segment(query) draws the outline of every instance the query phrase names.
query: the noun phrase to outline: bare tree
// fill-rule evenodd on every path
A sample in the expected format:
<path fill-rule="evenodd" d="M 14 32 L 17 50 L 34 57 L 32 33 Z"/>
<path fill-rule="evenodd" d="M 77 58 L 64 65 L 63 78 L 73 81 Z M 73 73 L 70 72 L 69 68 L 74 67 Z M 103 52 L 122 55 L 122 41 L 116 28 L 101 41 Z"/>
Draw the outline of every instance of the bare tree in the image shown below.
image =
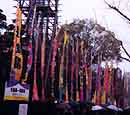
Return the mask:
<path fill-rule="evenodd" d="M 104 1 L 108 6 L 108 7 L 112 9 L 118 13 L 124 18 L 128 21 L 130 22 L 130 18 L 122 12 L 121 12 L 119 8 L 115 6 L 110 4 L 105 0 Z"/>
<path fill-rule="evenodd" d="M 129 22 L 130 22 L 130 18 L 122 12 L 121 11 L 119 8 L 114 5 L 109 4 L 106 0 L 103 1 L 106 3 L 108 7 L 115 11 L 119 14 L 125 19 Z M 121 45 L 120 43 L 122 49 L 123 49 L 125 53 L 128 57 L 129 58 L 125 58 L 121 56 L 121 58 L 125 60 L 130 62 L 130 55 L 125 48 L 122 41 L 120 41 Z"/>

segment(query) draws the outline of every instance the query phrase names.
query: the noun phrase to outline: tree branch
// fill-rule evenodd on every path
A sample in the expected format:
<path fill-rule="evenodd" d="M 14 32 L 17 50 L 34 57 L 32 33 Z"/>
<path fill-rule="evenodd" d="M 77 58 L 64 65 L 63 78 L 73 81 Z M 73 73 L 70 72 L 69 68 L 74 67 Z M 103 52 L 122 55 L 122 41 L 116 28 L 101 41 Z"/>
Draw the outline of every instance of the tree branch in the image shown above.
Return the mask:
<path fill-rule="evenodd" d="M 120 56 L 120 58 L 125 60 L 126 61 L 130 62 L 130 60 L 124 57 Z"/>
<path fill-rule="evenodd" d="M 124 51 L 129 58 L 130 58 L 130 55 L 129 54 L 123 45 L 122 40 L 121 42 L 121 46 Z"/>
<path fill-rule="evenodd" d="M 109 7 L 110 8 L 114 10 L 126 19 L 130 22 L 130 18 L 128 17 L 124 14 L 116 7 L 111 5 L 107 2 L 104 0 L 104 1 Z"/>

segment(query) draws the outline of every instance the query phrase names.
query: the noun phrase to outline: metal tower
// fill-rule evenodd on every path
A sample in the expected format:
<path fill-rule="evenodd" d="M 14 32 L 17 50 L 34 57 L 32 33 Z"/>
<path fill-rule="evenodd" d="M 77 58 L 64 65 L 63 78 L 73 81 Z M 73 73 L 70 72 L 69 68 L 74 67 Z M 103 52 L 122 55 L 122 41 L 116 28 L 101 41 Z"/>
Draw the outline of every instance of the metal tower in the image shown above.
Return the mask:
<path fill-rule="evenodd" d="M 45 86 L 47 87 L 51 86 L 49 85 L 51 80 L 49 78 L 49 71 L 51 64 L 50 66 L 51 56 L 52 48 L 51 43 L 54 37 L 55 37 L 56 31 L 58 24 L 58 12 L 59 0 L 17 0 L 24 16 L 25 32 L 25 33 L 28 32 L 34 28 L 35 28 L 34 15 L 35 17 L 35 21 L 38 22 L 39 20 L 39 13 L 40 15 L 40 28 L 41 32 L 45 33 L 45 36 L 46 42 L 48 45 L 46 47 L 46 51 L 47 51 L 45 55 L 46 56 L 45 63 L 46 66 L 45 67 L 46 72 L 45 73 Z M 41 62 L 39 61 L 41 57 L 40 50 L 38 52 L 37 72 L 39 77 L 40 71 L 40 66 Z M 50 90 L 49 92 L 47 88 L 46 95 L 47 98 L 50 95 L 51 89 L 52 88 L 49 88 Z M 41 46 L 40 47 L 41 43 L 39 46 L 39 50 Z M 39 42 L 40 44 L 40 41 Z"/>
<path fill-rule="evenodd" d="M 49 40 L 55 36 L 57 24 L 58 24 L 58 4 L 59 0 L 17 0 L 17 1 L 19 4 L 22 10 L 24 17 L 25 20 L 24 20 L 26 27 L 26 29 L 30 27 L 32 22 L 32 20 L 34 13 L 34 9 L 35 5 L 37 7 L 37 11 L 41 10 L 42 11 L 42 15 L 44 16 L 42 16 L 44 24 L 46 23 L 46 35 L 48 40 L 49 38 Z"/>

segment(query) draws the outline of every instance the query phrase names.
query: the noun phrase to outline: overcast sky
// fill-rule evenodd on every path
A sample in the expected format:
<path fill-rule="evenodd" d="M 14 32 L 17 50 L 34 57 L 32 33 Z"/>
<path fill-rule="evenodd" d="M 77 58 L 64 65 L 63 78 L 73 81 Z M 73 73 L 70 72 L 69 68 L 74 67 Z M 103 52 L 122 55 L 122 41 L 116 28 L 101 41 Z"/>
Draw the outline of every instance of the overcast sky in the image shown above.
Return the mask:
<path fill-rule="evenodd" d="M 98 23 L 104 26 L 108 29 L 114 32 L 119 39 L 123 41 L 124 45 L 129 52 L 130 52 L 130 24 L 127 23 L 119 14 L 108 8 L 106 4 L 105 5 L 104 0 L 59 0 L 62 5 L 60 6 L 60 10 L 63 10 L 58 14 L 61 16 L 60 21 L 61 23 L 65 23 L 65 21 L 71 22 L 73 19 L 78 18 L 82 19 L 85 18 L 93 18 L 95 21 L 96 19 Z M 7 16 L 8 22 L 11 22 L 11 19 L 16 15 L 12 14 L 15 13 L 15 8 L 12 7 L 17 3 L 12 0 L 0 0 L 3 2 L 1 3 L 0 4 L 0 8 L 3 9 L 4 12 Z M 105 0 L 112 4 L 120 7 L 121 11 L 122 11 L 129 16 L 130 15 L 129 10 L 130 12 L 130 5 L 129 0 Z M 123 71 L 130 71 L 130 63 L 129 63 L 124 62 L 120 65 Z"/>

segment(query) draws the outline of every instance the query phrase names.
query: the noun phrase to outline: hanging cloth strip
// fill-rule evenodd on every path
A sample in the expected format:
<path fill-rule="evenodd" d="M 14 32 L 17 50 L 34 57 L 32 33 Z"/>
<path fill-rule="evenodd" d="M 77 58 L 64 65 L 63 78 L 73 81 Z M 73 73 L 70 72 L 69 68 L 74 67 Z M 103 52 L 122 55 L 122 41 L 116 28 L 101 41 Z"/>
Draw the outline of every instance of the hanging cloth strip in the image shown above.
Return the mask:
<path fill-rule="evenodd" d="M 66 66 L 65 70 L 66 68 L 66 75 L 65 73 L 66 77 L 66 81 L 65 86 L 66 84 L 65 93 L 65 103 L 68 103 L 69 102 L 68 89 L 68 79 L 69 73 L 68 72 L 70 71 L 68 71 L 69 57 L 69 36 L 67 32 L 65 30 L 65 36 L 64 43 L 66 46 L 66 63 L 65 68 Z"/>
<path fill-rule="evenodd" d="M 84 78 L 84 57 L 83 59 L 84 55 L 84 42 L 82 39 L 80 42 L 80 69 L 79 73 L 80 79 L 80 101 L 83 102 L 84 100 L 84 94 L 83 90 Z"/>
<path fill-rule="evenodd" d="M 71 62 L 71 90 L 70 88 L 71 92 L 71 100 L 73 101 L 74 100 L 73 96 L 74 92 L 74 71 L 75 67 L 74 60 L 75 55 L 74 48 L 74 39 L 72 37 L 72 49 L 71 53 L 72 51 Z"/>
<path fill-rule="evenodd" d="M 59 100 L 62 101 L 63 101 L 64 90 L 64 86 L 63 82 L 64 80 L 63 81 L 64 77 L 63 79 L 64 71 L 64 59 L 65 53 L 64 55 L 65 51 L 65 47 L 67 43 L 68 39 L 68 36 L 65 30 L 64 35 L 64 39 L 63 50 L 61 56 L 60 70 L 59 75 Z"/>
<path fill-rule="evenodd" d="M 41 48 L 41 73 L 42 87 L 42 96 L 41 101 L 45 101 L 45 86 L 44 79 L 45 65 L 45 56 L 46 42 L 46 25 L 44 29 L 43 27 L 43 38 Z"/>
<path fill-rule="evenodd" d="M 57 39 L 54 39 L 53 42 L 52 50 L 53 50 L 52 56 L 51 67 L 51 76 L 50 74 L 52 82 L 51 87 L 51 96 L 54 97 L 55 96 L 54 93 L 54 83 L 55 77 L 54 79 L 55 71 L 56 61 L 55 60 L 57 53 L 58 46 L 58 42 Z"/>
<path fill-rule="evenodd" d="M 36 18 L 36 6 L 34 6 L 33 17 L 32 17 L 32 23 L 31 23 L 31 26 L 28 32 L 28 34 L 29 34 L 30 38 L 28 38 L 29 39 L 28 46 L 27 46 L 27 50 L 28 50 L 28 57 L 27 57 L 27 68 L 24 79 L 22 79 L 22 84 L 26 84 L 27 81 L 28 79 L 28 76 L 32 66 L 32 61 L 33 61 L 33 52 L 32 52 L 33 47 L 32 47 L 32 40 L 33 40 L 33 36 L 34 35 L 33 32 L 34 32 L 34 24 L 36 19 L 35 19 Z M 32 8 L 32 7 L 31 7 Z M 32 10 L 32 9 L 31 10 Z"/>
<path fill-rule="evenodd" d="M 34 78 L 33 89 L 33 93 L 32 100 L 35 101 L 39 101 L 38 91 L 37 80 L 37 76 L 38 78 L 37 73 L 37 61 L 38 49 L 38 45 L 39 35 L 40 37 L 39 32 L 39 28 L 41 20 L 40 14 L 39 13 L 38 18 L 37 26 L 34 30 L 34 34 L 35 44 L 34 59 Z M 35 9 L 36 11 L 36 6 Z"/>
<path fill-rule="evenodd" d="M 19 81 L 21 76 L 23 64 L 23 60 L 22 51 L 20 39 L 21 35 L 21 31 L 22 17 L 22 12 L 20 8 L 18 7 L 20 6 L 17 6 L 16 17 L 16 23 L 14 35 L 13 48 L 12 60 L 11 65 L 11 75 L 10 79 Z"/>
<path fill-rule="evenodd" d="M 77 37 L 76 44 L 76 61 L 75 66 L 76 72 L 75 70 L 76 76 L 76 101 L 79 102 L 80 101 L 79 90 L 79 85 L 78 80 L 79 82 L 78 78 L 79 80 L 79 39 Z"/>

